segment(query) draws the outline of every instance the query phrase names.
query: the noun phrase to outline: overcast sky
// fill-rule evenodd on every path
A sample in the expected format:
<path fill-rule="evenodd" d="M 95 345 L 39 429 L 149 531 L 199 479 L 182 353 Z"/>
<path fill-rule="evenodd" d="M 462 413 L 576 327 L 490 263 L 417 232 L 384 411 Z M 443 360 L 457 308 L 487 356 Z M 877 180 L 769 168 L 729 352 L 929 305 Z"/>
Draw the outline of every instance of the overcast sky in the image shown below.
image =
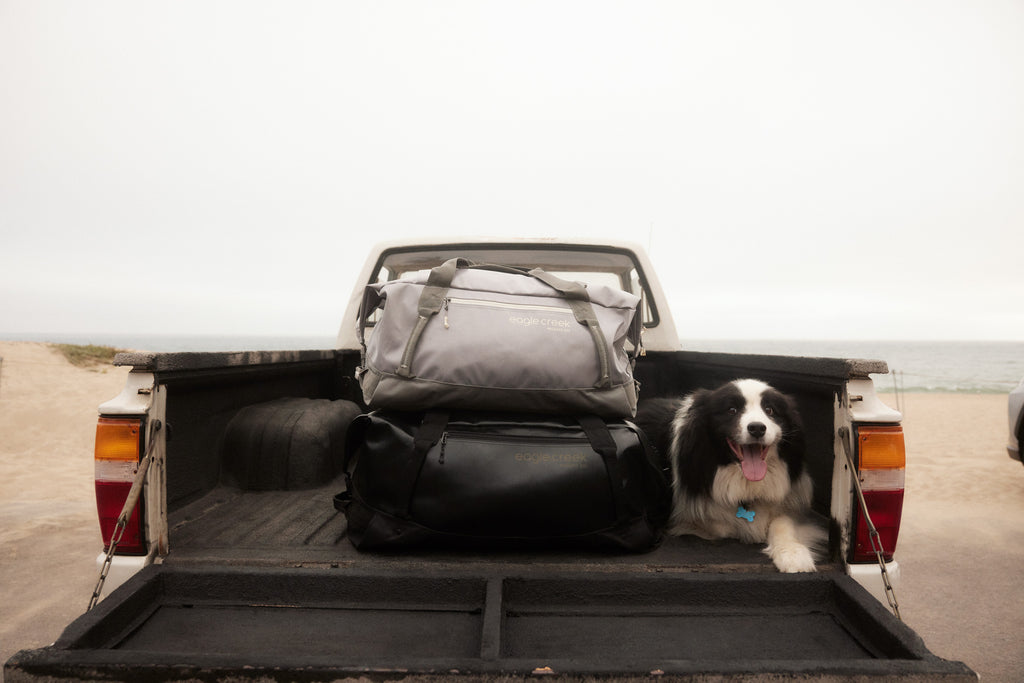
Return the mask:
<path fill-rule="evenodd" d="M 333 335 L 363 256 L 375 241 L 422 235 L 594 236 L 631 239 L 649 248 L 685 338 L 820 339 L 1024 339 L 1024 1 L 905 2 L 556 2 L 105 2 L 0 1 L 0 332 Z"/>

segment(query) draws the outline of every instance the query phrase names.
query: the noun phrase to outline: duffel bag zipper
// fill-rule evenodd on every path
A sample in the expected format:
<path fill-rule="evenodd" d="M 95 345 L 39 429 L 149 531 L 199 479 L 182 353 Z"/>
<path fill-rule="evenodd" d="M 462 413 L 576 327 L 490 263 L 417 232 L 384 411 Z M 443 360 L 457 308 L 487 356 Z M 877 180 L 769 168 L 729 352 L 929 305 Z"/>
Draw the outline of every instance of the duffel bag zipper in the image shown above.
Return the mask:
<path fill-rule="evenodd" d="M 562 314 L 572 315 L 572 309 L 560 306 L 537 304 L 520 304 L 488 300 L 460 298 L 456 297 L 445 297 L 443 304 L 443 324 L 446 329 L 450 328 L 448 315 L 450 303 L 462 305 L 511 310 L 541 312 L 555 312 Z"/>
<path fill-rule="evenodd" d="M 445 451 L 448 438 L 448 433 L 447 431 L 442 434 L 440 445 L 440 452 L 438 462 L 441 465 L 443 465 L 445 461 Z"/>

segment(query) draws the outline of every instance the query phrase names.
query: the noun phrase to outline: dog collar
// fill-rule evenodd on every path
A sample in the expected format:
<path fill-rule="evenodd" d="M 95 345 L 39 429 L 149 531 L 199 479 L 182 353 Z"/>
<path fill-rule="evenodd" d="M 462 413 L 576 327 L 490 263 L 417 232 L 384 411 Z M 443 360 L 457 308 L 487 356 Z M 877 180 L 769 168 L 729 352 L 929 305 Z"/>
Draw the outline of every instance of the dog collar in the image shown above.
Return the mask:
<path fill-rule="evenodd" d="M 738 507 L 736 514 L 736 518 L 744 519 L 748 522 L 752 523 L 756 514 L 755 511 L 746 509 L 742 502 Z"/>

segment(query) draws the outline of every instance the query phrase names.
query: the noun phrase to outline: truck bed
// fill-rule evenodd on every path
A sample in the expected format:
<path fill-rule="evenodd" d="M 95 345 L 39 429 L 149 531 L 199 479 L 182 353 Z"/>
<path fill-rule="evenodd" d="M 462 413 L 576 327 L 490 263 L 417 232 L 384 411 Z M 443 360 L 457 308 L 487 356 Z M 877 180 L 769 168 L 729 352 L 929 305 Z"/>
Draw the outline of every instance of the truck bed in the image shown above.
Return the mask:
<path fill-rule="evenodd" d="M 443 552 L 366 553 L 355 550 L 347 539 L 345 517 L 334 509 L 331 497 L 344 488 L 343 477 L 325 486 L 303 491 L 246 491 L 226 486 L 219 486 L 198 500 L 170 515 L 170 543 L 172 551 L 165 561 L 169 564 L 221 562 L 240 562 L 287 566 L 309 566 L 436 565 L 489 565 L 495 562 L 495 553 Z M 671 537 L 650 553 L 630 554 L 537 552 L 501 554 L 501 564 L 587 566 L 590 571 L 700 571 L 712 568 L 718 572 L 775 572 L 775 568 L 758 547 L 730 540 L 710 542 L 692 537 Z"/>
<path fill-rule="evenodd" d="M 815 574 L 780 575 L 758 546 L 729 541 L 711 542 L 689 537 L 667 539 L 659 548 L 644 554 L 445 552 L 366 553 L 354 550 L 345 535 L 345 517 L 333 509 L 332 497 L 344 487 L 341 477 L 317 488 L 294 491 L 248 491 L 222 484 L 177 509 L 169 517 L 170 554 L 135 575 L 94 608 L 72 623 L 52 646 L 18 653 L 4 665 L 6 682 L 49 680 L 412 680 L 460 678 L 485 681 L 525 680 L 548 674 L 615 680 L 759 680 L 785 672 L 790 679 L 829 680 L 976 681 L 967 666 L 935 657 L 921 640 L 837 567 L 825 563 Z"/>
<path fill-rule="evenodd" d="M 222 446 L 229 423 L 244 407 L 285 397 L 355 401 L 359 397 L 351 379 L 355 359 L 350 353 L 310 352 L 297 354 L 167 355 L 122 358 L 140 371 L 153 372 L 168 395 L 168 552 L 70 625 L 53 646 L 17 653 L 5 666 L 5 680 L 388 680 L 461 677 L 479 680 L 531 679 L 544 674 L 636 680 L 656 678 L 742 681 L 778 677 L 833 680 L 974 681 L 977 677 L 962 663 L 943 660 L 834 564 L 824 563 L 816 574 L 780 575 L 758 545 L 671 537 L 649 553 L 616 555 L 575 552 L 357 552 L 347 540 L 344 516 L 333 509 L 333 496 L 345 487 L 340 476 L 300 490 L 258 490 L 226 480 Z M 846 377 L 885 370 L 884 364 L 818 359 L 774 359 L 682 353 L 648 353 L 637 372 L 648 396 L 670 395 L 753 371 L 795 396 L 809 425 L 810 467 L 816 481 L 815 509 L 824 519 L 829 510 L 835 405 Z"/>

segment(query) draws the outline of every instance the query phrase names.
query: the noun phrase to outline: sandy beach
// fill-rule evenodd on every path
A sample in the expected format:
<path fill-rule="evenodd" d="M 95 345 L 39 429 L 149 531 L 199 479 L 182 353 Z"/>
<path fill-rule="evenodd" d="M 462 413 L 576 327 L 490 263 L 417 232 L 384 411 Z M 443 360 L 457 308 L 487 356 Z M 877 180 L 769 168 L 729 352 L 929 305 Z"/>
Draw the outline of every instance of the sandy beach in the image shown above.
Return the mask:
<path fill-rule="evenodd" d="M 902 585 L 898 596 L 903 616 L 938 656 L 965 661 L 988 681 L 1011 681 L 1024 679 L 1024 589 L 1021 585 L 1021 568 L 1024 564 L 1024 467 L 1006 457 L 1006 395 L 910 394 L 902 397 L 909 462 L 904 520 L 897 557 L 902 565 Z M 84 611 L 96 579 L 95 560 L 100 544 L 93 500 L 93 443 L 97 405 L 119 393 L 128 370 L 103 366 L 76 368 L 48 345 L 22 342 L 0 342 L 0 567 L 0 661 L 21 649 L 52 643 L 64 625 Z M 885 395 L 884 400 L 895 407 L 895 396 Z"/>

